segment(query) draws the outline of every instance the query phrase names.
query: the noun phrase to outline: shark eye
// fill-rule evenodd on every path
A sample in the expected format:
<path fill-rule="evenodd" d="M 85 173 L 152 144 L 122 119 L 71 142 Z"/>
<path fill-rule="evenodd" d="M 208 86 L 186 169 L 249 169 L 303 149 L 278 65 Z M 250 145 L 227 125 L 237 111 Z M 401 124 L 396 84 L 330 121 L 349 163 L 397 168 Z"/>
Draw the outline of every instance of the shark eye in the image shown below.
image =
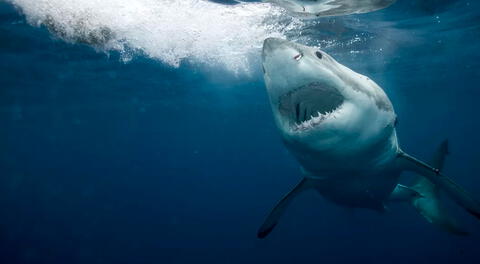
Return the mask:
<path fill-rule="evenodd" d="M 322 59 L 323 57 L 322 53 L 318 51 L 316 51 L 315 54 L 319 59 Z"/>
<path fill-rule="evenodd" d="M 303 54 L 299 53 L 298 55 L 294 56 L 294 58 L 297 62 L 298 61 L 303 57 Z"/>

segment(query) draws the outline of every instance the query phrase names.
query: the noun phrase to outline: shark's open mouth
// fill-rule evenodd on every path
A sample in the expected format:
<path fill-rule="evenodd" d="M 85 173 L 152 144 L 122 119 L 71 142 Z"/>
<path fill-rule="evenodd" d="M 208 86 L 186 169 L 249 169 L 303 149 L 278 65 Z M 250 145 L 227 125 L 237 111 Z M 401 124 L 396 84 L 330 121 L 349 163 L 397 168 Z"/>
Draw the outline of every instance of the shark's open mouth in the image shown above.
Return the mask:
<path fill-rule="evenodd" d="M 279 111 L 282 117 L 292 128 L 294 131 L 310 129 L 333 115 L 342 105 L 344 101 L 344 97 L 336 88 L 315 82 L 298 88 L 283 95 L 279 99 Z"/>

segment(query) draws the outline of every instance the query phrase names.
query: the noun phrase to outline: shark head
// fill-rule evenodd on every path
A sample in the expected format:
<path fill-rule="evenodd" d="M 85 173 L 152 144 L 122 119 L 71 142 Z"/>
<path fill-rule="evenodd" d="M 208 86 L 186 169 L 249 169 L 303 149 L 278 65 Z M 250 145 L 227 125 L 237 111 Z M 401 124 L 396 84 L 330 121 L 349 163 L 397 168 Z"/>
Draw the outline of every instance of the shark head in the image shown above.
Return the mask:
<path fill-rule="evenodd" d="M 365 153 L 384 144 L 388 144 L 395 136 L 395 128 L 396 116 L 391 103 L 384 91 L 372 80 L 340 64 L 322 50 L 275 38 L 270 38 L 265 40 L 262 53 L 264 77 L 276 123 L 287 145 L 296 149 L 306 150 L 331 157 L 338 157 Z"/>

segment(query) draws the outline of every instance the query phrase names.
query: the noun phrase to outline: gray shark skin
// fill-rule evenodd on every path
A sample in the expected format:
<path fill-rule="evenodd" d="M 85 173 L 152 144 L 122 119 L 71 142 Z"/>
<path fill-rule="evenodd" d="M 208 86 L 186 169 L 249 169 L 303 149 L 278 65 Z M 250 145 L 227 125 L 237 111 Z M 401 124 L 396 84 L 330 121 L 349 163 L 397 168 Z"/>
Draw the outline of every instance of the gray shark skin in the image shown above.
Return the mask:
<path fill-rule="evenodd" d="M 301 165 L 304 178 L 295 188 L 280 201 L 267 218 L 258 233 L 258 237 L 263 238 L 271 232 L 294 197 L 305 190 L 314 189 L 328 200 L 345 207 L 373 209 L 382 213 L 385 209 L 385 203 L 401 201 L 411 203 L 423 217 L 450 233 L 461 235 L 467 234 L 458 227 L 441 206 L 438 196 L 438 190 L 444 191 L 448 196 L 474 216 L 480 218 L 480 204 L 469 194 L 449 178 L 441 174 L 444 159 L 448 152 L 446 142 L 439 148 L 432 163 L 433 167 L 403 152 L 399 145 L 395 129 L 397 117 L 391 102 L 382 88 L 369 78 L 355 72 L 339 63 L 323 51 L 284 40 L 273 38 L 265 39 L 262 55 L 264 78 L 275 122 L 287 148 Z M 398 184 L 402 171 L 413 171 L 419 174 L 419 180 L 411 188 Z"/>
<path fill-rule="evenodd" d="M 282 7 L 289 11 L 295 15 L 307 18 L 337 16 L 355 14 L 359 14 L 371 12 L 386 8 L 397 1 L 395 0 L 263 0 L 266 2 L 270 2 Z"/>

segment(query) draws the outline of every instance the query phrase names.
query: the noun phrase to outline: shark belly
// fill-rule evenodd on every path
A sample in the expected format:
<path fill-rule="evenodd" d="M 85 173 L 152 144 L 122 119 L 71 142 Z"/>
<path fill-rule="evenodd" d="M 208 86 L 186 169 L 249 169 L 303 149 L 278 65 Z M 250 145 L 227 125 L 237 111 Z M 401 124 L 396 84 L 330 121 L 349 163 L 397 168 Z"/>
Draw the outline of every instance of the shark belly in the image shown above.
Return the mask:
<path fill-rule="evenodd" d="M 384 211 L 384 202 L 388 199 L 398 183 L 400 172 L 392 170 L 385 170 L 385 171 L 358 173 L 353 171 L 345 174 L 341 173 L 329 178 L 315 180 L 315 189 L 325 198 L 336 204 L 347 207 L 356 208 L 367 208 L 379 211 Z"/>
<path fill-rule="evenodd" d="M 350 207 L 370 208 L 379 211 L 384 211 L 383 203 L 388 199 L 398 183 L 399 178 L 401 173 L 396 166 L 395 160 L 398 154 L 398 147 L 396 135 L 394 132 L 390 137 L 386 137 L 372 145 L 364 151 L 359 152 L 355 151 L 351 151 L 352 142 L 347 141 L 336 145 L 333 151 L 318 150 L 310 148 L 306 145 L 285 141 L 287 147 L 301 165 L 304 173 L 305 177 L 314 181 L 316 190 L 327 199 L 339 205 Z"/>

